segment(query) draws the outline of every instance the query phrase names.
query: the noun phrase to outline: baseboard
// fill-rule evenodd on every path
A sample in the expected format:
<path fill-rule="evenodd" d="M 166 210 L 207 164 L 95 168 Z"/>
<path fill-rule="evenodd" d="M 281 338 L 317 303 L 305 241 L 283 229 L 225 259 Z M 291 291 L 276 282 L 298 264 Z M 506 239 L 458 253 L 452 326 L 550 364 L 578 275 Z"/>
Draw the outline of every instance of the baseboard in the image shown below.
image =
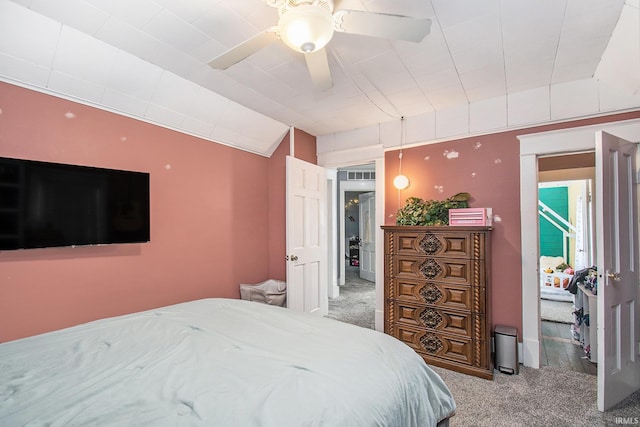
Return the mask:
<path fill-rule="evenodd" d="M 337 298 L 339 295 L 340 294 L 338 285 L 334 283 L 335 284 L 330 285 L 328 291 L 328 298 Z"/>
<path fill-rule="evenodd" d="M 375 324 L 375 330 L 380 332 L 384 332 L 384 312 L 381 310 L 376 309 L 375 312 L 375 321 L 374 326 Z"/>

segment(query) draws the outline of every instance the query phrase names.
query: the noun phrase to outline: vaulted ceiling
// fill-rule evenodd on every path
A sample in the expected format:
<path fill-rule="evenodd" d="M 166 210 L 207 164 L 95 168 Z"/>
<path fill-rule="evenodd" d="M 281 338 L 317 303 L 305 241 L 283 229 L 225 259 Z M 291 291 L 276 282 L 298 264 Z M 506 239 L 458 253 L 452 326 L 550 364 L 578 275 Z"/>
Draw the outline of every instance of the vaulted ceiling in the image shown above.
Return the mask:
<path fill-rule="evenodd" d="M 327 90 L 314 89 L 303 56 L 277 41 L 224 70 L 211 69 L 207 62 L 229 49 L 278 23 L 278 10 L 268 5 L 279 0 L 0 0 L 0 79 L 72 99 L 268 156 L 291 125 L 317 136 L 334 135 L 454 107 L 595 77 L 624 10 L 631 8 L 631 20 L 640 18 L 637 0 L 335 0 L 335 9 L 366 11 L 431 19 L 431 32 L 419 43 L 336 32 L 326 49 L 334 87 Z M 638 97 L 638 88 L 627 88 L 629 97 Z"/>

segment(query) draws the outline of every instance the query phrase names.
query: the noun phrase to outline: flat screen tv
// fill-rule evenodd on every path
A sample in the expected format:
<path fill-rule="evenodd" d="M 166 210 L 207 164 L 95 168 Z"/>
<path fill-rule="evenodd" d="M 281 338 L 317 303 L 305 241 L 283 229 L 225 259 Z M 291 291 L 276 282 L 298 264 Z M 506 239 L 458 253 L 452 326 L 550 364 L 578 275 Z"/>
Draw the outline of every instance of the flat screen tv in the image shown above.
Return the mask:
<path fill-rule="evenodd" d="M 150 238 L 149 173 L 5 158 L 0 157 L 0 250 L 26 249 L 51 247 L 149 242 Z"/>

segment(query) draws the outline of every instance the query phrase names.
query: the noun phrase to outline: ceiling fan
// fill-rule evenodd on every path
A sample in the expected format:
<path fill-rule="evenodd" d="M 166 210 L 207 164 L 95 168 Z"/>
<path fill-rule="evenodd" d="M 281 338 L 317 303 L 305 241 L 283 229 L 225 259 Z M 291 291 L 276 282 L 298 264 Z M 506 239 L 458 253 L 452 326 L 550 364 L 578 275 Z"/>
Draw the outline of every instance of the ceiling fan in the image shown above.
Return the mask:
<path fill-rule="evenodd" d="M 210 67 L 217 69 L 225 69 L 241 61 L 277 40 L 281 40 L 290 48 L 305 55 L 306 62 L 314 87 L 318 90 L 327 90 L 333 86 L 325 47 L 332 38 L 334 31 L 371 36 L 388 39 L 419 42 L 430 32 L 431 20 L 426 18 L 420 19 L 406 16 L 351 10 L 334 10 L 334 0 L 263 0 L 268 5 L 279 10 L 278 24 L 243 42 L 218 56 L 209 62 Z"/>

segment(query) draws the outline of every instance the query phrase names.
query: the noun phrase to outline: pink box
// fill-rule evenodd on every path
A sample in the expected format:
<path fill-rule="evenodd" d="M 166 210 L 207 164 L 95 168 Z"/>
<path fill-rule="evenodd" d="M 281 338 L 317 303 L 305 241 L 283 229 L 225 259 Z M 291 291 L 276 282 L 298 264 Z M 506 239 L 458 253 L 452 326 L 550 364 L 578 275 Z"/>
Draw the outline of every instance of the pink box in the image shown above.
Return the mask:
<path fill-rule="evenodd" d="M 449 209 L 449 226 L 492 226 L 492 208 L 464 208 L 460 209 Z"/>

